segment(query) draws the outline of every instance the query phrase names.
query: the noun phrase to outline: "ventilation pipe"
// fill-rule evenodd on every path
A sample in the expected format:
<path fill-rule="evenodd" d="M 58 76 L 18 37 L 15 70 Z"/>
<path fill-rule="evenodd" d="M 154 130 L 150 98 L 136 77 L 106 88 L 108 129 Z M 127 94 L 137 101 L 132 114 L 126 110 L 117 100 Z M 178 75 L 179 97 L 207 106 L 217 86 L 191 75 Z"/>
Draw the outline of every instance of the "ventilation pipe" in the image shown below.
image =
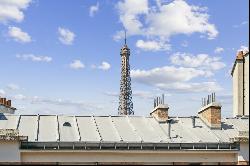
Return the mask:
<path fill-rule="evenodd" d="M 192 122 L 192 126 L 194 129 L 196 125 L 195 124 L 195 119 L 196 117 L 195 116 L 191 116 Z"/>
<path fill-rule="evenodd" d="M 170 140 L 171 136 L 171 125 L 172 119 L 168 119 L 167 121 L 168 125 L 168 137 Z"/>

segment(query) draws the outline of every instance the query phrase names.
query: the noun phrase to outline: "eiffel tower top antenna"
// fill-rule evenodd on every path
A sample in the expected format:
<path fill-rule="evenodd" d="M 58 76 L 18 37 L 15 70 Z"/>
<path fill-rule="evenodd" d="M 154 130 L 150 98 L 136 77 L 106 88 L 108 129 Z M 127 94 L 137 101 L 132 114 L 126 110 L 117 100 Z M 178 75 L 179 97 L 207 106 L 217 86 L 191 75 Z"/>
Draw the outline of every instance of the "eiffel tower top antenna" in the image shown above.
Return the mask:
<path fill-rule="evenodd" d="M 125 46 L 126 44 L 126 39 L 127 41 L 126 36 L 126 30 L 124 28 L 125 37 L 124 41 L 125 39 Z"/>

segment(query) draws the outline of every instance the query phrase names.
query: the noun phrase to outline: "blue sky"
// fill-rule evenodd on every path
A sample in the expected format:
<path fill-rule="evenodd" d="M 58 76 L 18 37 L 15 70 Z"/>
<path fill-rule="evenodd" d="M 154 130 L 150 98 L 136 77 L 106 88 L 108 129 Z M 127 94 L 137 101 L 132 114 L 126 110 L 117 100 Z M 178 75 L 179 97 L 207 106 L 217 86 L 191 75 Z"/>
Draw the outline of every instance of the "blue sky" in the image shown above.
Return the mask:
<path fill-rule="evenodd" d="M 154 97 L 163 93 L 166 95 L 166 101 L 170 107 L 170 115 L 177 116 L 187 116 L 196 114 L 201 104 L 201 98 L 212 92 L 216 92 L 217 98 L 222 104 L 223 116 L 232 116 L 232 81 L 230 73 L 238 49 L 248 50 L 249 38 L 249 0 L 222 0 L 218 1 L 198 0 L 181 1 L 159 0 L 152 1 L 142 0 L 138 1 L 124 0 L 117 1 L 107 0 L 98 1 L 92 0 L 59 1 L 39 0 L 0 0 L 0 64 L 1 68 L 0 87 L 0 95 L 13 99 L 13 106 L 18 108 L 17 113 L 24 114 L 60 114 L 99 115 L 116 115 L 118 111 L 118 101 L 120 74 L 120 49 L 124 43 L 122 30 L 126 29 L 128 36 L 127 42 L 131 52 L 130 60 L 134 109 L 135 115 L 148 115 L 152 109 Z"/>

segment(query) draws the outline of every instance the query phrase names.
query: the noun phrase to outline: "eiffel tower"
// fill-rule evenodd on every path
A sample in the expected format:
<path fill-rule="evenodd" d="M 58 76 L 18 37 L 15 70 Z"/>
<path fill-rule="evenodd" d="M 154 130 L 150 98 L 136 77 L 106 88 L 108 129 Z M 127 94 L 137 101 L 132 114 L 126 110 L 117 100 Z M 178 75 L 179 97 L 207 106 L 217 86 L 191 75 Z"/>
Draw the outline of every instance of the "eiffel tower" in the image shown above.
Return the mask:
<path fill-rule="evenodd" d="M 119 105 L 118 110 L 118 114 L 121 115 L 134 115 L 132 99 L 131 79 L 130 74 L 130 67 L 129 62 L 130 50 L 127 45 L 126 42 L 126 30 L 125 32 L 125 42 L 122 48 L 121 49 L 120 56 L 121 54 L 121 73 L 120 88 Z"/>

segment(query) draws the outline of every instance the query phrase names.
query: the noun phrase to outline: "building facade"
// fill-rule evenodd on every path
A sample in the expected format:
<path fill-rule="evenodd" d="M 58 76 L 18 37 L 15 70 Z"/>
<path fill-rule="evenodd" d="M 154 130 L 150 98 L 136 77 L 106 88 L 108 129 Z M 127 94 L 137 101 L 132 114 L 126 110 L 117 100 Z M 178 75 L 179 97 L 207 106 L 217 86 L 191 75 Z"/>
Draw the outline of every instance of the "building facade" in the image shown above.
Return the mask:
<path fill-rule="evenodd" d="M 246 52 L 240 51 L 237 55 L 233 68 L 231 73 L 233 81 L 233 115 L 236 116 L 249 115 L 249 52 Z"/>

